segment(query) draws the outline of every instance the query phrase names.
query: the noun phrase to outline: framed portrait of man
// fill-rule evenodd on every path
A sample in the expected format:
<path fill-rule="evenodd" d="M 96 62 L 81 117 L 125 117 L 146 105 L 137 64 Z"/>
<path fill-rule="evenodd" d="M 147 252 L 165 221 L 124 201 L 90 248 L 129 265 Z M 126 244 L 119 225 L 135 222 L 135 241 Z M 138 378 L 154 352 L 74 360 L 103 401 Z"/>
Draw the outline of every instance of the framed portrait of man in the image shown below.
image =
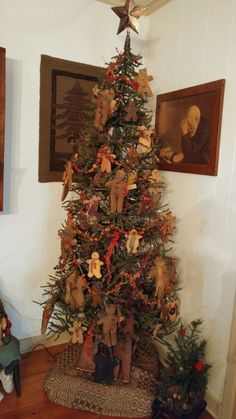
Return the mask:
<path fill-rule="evenodd" d="M 160 149 L 159 155 L 160 161 L 159 169 L 162 170 L 209 175 L 217 175 L 221 125 L 225 79 L 215 81 L 159 95 L 157 98 L 156 119 L 156 130 L 158 145 Z"/>

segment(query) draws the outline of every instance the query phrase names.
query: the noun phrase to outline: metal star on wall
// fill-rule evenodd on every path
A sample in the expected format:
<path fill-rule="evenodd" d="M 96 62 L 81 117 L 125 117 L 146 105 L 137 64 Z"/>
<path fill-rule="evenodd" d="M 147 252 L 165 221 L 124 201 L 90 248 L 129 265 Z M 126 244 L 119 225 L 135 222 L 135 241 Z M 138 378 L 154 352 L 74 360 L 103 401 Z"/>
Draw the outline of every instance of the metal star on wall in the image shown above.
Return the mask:
<path fill-rule="evenodd" d="M 147 8 L 142 6 L 134 6 L 131 11 L 131 7 L 130 4 L 131 0 L 126 0 L 125 5 L 123 6 L 112 7 L 112 9 L 116 15 L 120 18 L 120 23 L 118 29 L 117 34 L 121 33 L 124 29 L 129 28 L 130 28 L 139 34 L 139 29 L 138 18 L 145 13 L 145 12 Z"/>

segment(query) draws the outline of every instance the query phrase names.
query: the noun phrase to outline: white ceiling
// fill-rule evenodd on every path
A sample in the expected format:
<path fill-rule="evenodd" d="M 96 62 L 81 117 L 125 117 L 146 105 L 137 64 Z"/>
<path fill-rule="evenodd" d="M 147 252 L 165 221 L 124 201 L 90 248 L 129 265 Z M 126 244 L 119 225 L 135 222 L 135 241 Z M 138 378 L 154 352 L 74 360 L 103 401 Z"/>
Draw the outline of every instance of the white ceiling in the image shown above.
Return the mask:
<path fill-rule="evenodd" d="M 137 5 L 142 5 L 149 8 L 148 9 L 146 13 L 146 14 L 150 14 L 154 12 L 156 10 L 160 8 L 172 0 L 134 0 L 134 3 Z M 96 0 L 105 3 L 111 6 L 118 6 L 123 5 L 125 4 L 125 0 Z"/>

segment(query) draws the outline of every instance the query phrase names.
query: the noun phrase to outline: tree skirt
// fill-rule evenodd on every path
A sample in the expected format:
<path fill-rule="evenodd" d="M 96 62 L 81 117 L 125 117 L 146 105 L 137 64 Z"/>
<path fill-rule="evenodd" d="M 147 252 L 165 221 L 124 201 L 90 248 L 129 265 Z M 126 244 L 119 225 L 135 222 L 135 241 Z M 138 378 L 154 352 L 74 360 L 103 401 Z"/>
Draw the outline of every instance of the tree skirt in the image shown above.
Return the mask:
<path fill-rule="evenodd" d="M 129 384 L 124 384 L 119 380 L 114 384 L 110 386 L 105 384 L 94 383 L 92 376 L 79 376 L 75 366 L 78 361 L 80 347 L 77 345 L 69 345 L 62 353 L 59 357 L 56 367 L 48 371 L 45 381 L 45 389 L 51 401 L 66 407 L 79 409 L 109 416 L 132 417 L 142 417 L 151 415 L 151 406 L 153 401 L 156 396 L 156 389 L 157 369 L 158 365 L 156 349 L 154 345 L 139 344 L 135 354 L 131 371 L 131 379 Z"/>

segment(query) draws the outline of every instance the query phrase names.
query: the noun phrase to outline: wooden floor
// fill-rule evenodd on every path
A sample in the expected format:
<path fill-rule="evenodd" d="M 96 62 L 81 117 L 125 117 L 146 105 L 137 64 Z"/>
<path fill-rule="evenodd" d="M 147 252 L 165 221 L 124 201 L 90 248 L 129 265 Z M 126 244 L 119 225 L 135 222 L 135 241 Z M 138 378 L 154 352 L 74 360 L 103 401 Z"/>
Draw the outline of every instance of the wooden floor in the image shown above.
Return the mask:
<path fill-rule="evenodd" d="M 4 399 L 0 404 L 0 418 L 9 419 L 16 419 L 20 418 L 25 419 L 31 418 L 44 419 L 71 419 L 75 418 L 84 419 L 106 419 L 109 417 L 87 412 L 82 412 L 75 409 L 68 409 L 50 402 L 47 397 L 43 388 L 43 384 L 46 371 L 54 366 L 56 361 L 43 349 L 41 350 L 35 351 L 26 358 L 22 359 L 20 368 L 21 372 L 21 380 L 22 396 L 19 398 L 16 397 L 15 392 L 9 395 L 5 395 Z M 50 353 L 55 355 L 63 349 L 63 345 L 59 345 L 50 348 Z M 213 419 L 206 411 L 201 417 L 201 419 Z"/>

